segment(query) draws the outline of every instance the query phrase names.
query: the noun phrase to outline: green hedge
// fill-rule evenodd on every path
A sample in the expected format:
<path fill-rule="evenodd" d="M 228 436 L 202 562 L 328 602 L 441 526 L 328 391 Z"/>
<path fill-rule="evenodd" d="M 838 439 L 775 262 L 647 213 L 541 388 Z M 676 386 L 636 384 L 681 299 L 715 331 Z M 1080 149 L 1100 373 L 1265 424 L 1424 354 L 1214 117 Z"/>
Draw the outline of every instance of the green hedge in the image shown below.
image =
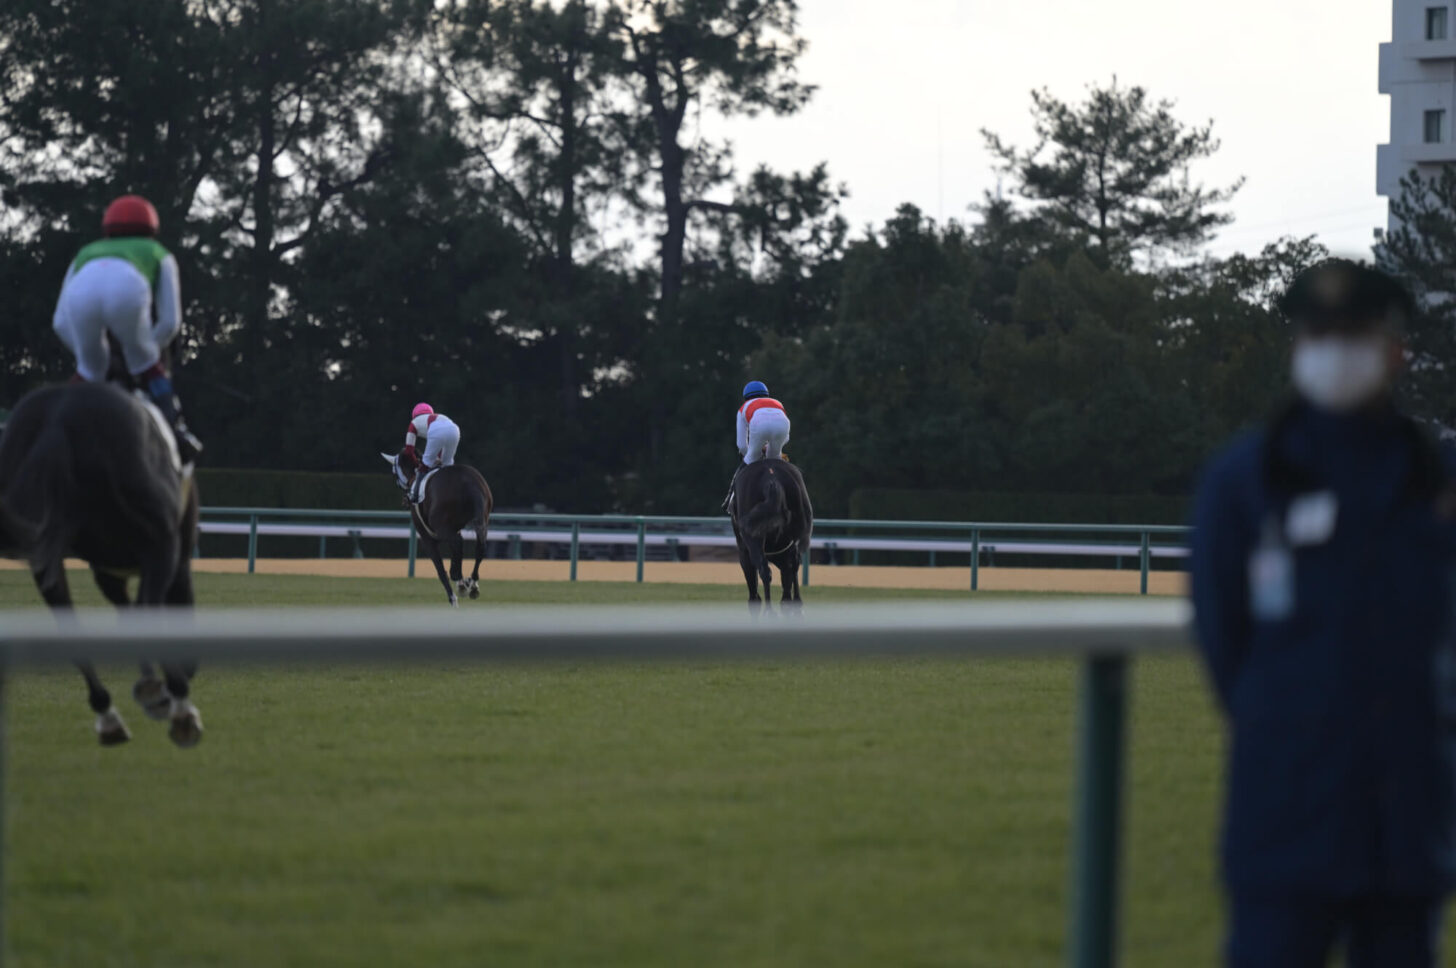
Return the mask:
<path fill-rule="evenodd" d="M 399 492 L 388 475 L 388 468 L 381 463 L 381 472 L 376 474 L 311 472 L 199 468 L 196 473 L 203 507 L 231 506 L 242 507 L 337 509 L 344 510 L 397 510 L 401 507 Z"/>
<path fill-rule="evenodd" d="M 850 499 L 850 517 L 860 519 L 983 522 L 1108 524 L 1159 524 L 1180 525 L 1188 522 L 1189 498 L 1155 495 L 1110 495 L 1020 492 L 979 492 L 874 488 L 854 491 Z"/>

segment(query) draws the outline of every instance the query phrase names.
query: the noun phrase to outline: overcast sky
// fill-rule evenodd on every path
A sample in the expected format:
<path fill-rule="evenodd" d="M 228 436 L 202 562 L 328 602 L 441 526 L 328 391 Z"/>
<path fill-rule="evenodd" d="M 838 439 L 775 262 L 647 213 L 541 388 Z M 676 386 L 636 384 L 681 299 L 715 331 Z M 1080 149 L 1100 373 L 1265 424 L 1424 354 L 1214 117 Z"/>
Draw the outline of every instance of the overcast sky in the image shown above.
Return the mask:
<path fill-rule="evenodd" d="M 901 202 L 912 201 L 933 217 L 967 219 L 967 207 L 997 181 L 979 131 L 988 127 L 1022 147 L 1030 142 L 1029 92 L 1043 86 L 1062 99 L 1080 99 L 1087 83 L 1112 78 L 1176 102 L 1175 114 L 1189 123 L 1211 120 L 1223 146 L 1215 158 L 1194 167 L 1197 180 L 1221 185 L 1243 175 L 1248 181 L 1230 208 L 1236 219 L 1213 247 L 1214 252 L 1250 251 L 1283 234 L 1315 234 L 1340 254 L 1367 255 L 1374 228 L 1385 224 L 1385 201 L 1374 193 L 1376 145 L 1388 139 L 1388 100 L 1377 92 L 1378 44 L 1391 38 L 1390 0 L 1094 0 L 801 0 L 801 29 L 810 46 L 801 63 L 801 77 L 820 88 L 810 105 L 796 116 L 734 122 L 727 128 L 743 170 L 761 161 L 779 169 L 806 169 L 822 159 L 852 193 L 845 210 L 853 227 L 883 222 Z"/>

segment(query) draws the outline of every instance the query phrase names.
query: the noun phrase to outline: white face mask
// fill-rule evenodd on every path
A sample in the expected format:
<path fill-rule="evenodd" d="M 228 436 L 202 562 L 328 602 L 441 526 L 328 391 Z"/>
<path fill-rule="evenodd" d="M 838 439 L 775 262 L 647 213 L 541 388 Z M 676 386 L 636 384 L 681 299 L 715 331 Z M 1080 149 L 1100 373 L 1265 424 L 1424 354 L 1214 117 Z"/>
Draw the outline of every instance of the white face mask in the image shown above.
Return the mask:
<path fill-rule="evenodd" d="M 1387 379 L 1387 341 L 1380 334 L 1361 337 L 1322 336 L 1304 338 L 1295 345 L 1292 362 L 1292 377 L 1295 388 L 1309 401 L 1319 407 L 1334 412 L 1349 412 L 1374 399 L 1385 387 Z"/>

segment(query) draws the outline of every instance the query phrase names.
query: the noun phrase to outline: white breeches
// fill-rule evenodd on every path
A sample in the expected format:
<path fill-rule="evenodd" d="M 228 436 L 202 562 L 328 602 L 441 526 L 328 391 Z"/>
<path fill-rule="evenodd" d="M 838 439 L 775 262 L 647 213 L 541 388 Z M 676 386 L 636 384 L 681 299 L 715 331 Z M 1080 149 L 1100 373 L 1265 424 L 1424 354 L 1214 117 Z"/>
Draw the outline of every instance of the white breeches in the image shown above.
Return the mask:
<path fill-rule="evenodd" d="M 750 464 L 764 457 L 777 458 L 781 456 L 782 450 L 789 439 L 790 431 L 790 422 L 786 414 L 780 410 L 763 409 L 755 413 L 748 426 L 747 438 L 748 442 L 744 460 L 744 464 Z"/>
<path fill-rule="evenodd" d="M 105 335 L 109 331 L 121 345 L 128 371 L 134 375 L 144 372 L 160 360 L 160 348 L 155 337 L 151 316 L 152 293 L 148 282 L 131 264 L 120 259 L 104 258 L 85 263 L 66 284 L 56 311 L 53 329 L 75 356 L 79 375 L 90 382 L 104 380 L 111 357 Z"/>
<path fill-rule="evenodd" d="M 455 455 L 460 439 L 460 427 L 447 418 L 439 417 L 430 425 L 421 462 L 428 468 L 453 465 Z"/>

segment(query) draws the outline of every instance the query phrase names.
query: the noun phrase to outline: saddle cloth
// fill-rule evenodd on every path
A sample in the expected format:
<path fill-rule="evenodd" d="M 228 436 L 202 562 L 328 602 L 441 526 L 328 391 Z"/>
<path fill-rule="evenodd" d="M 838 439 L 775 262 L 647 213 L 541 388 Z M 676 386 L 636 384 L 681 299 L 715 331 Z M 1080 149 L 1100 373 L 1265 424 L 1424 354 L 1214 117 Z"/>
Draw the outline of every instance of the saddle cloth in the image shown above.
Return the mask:
<path fill-rule="evenodd" d="M 193 468 L 190 464 L 184 467 L 180 455 L 175 434 L 163 413 L 144 391 L 132 390 L 134 398 L 140 402 L 159 431 L 168 448 L 170 458 L 173 468 L 186 478 L 191 476 Z"/>

